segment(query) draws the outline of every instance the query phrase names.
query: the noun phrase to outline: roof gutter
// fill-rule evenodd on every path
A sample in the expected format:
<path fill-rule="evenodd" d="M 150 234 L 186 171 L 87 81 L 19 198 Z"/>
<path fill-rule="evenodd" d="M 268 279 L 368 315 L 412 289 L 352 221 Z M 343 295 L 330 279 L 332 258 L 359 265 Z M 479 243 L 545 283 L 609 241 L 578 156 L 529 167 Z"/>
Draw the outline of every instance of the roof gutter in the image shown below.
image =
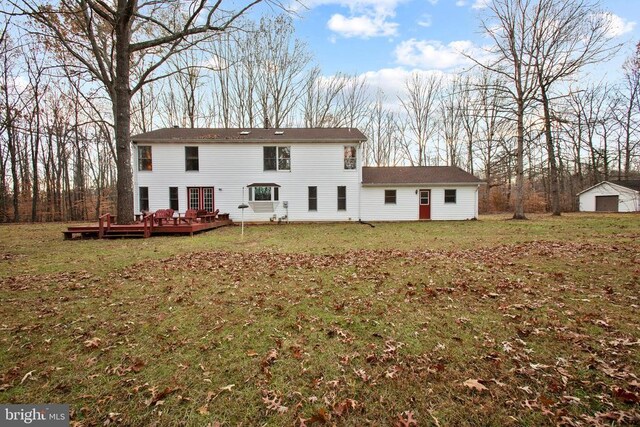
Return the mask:
<path fill-rule="evenodd" d="M 209 139 L 187 138 L 159 139 L 149 138 L 151 139 L 132 139 L 132 144 L 143 143 L 188 143 L 192 144 L 203 143 L 214 143 L 218 144 L 227 143 L 253 143 L 276 143 L 280 144 L 293 143 L 354 143 L 359 144 L 362 140 L 349 138 L 341 139 L 289 139 Z"/>
<path fill-rule="evenodd" d="M 486 185 L 486 182 L 482 181 L 483 182 L 433 182 L 411 183 L 395 183 L 391 182 L 387 183 L 362 183 L 361 185 L 364 187 L 380 187 L 384 186 L 386 187 L 390 186 L 403 187 L 430 186 L 436 185 L 437 186 L 453 185 L 458 186 L 475 186 Z"/>

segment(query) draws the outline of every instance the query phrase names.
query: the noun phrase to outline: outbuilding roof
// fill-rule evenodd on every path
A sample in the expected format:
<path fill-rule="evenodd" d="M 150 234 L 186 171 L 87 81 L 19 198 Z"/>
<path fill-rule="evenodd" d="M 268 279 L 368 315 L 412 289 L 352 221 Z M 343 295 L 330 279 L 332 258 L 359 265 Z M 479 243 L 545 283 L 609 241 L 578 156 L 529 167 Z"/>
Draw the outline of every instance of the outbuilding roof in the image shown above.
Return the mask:
<path fill-rule="evenodd" d="M 483 181 L 458 167 L 448 166 L 431 166 L 411 167 L 362 167 L 363 179 L 361 184 L 370 186 L 379 185 L 405 185 L 452 184 L 482 184 Z"/>
<path fill-rule="evenodd" d="M 618 185 L 637 191 L 640 191 L 640 180 L 626 180 L 624 181 L 609 181 L 611 182 Z"/>
<path fill-rule="evenodd" d="M 272 128 L 268 129 L 260 128 L 174 128 L 159 129 L 135 135 L 131 138 L 134 144 L 141 143 L 178 143 L 182 142 L 197 143 L 204 143 L 255 142 L 283 143 L 298 142 L 347 142 L 352 143 L 366 141 L 366 136 L 356 128 Z"/>
<path fill-rule="evenodd" d="M 640 192 L 640 180 L 625 180 L 623 181 L 602 181 L 597 184 L 587 188 L 581 192 L 577 193 L 578 196 L 592 189 L 607 183 L 617 185 L 636 191 Z"/>

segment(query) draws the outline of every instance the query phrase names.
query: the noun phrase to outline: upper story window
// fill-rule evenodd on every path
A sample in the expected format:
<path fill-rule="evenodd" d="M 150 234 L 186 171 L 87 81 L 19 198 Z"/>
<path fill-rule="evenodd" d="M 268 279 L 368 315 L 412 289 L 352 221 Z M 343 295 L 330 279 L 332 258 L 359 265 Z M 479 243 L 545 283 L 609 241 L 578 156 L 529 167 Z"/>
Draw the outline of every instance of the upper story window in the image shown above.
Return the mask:
<path fill-rule="evenodd" d="M 185 149 L 185 171 L 199 171 L 199 151 L 197 146 L 186 146 Z"/>
<path fill-rule="evenodd" d="M 456 189 L 445 189 L 444 192 L 444 203 L 451 203 L 455 204 L 456 202 Z"/>
<path fill-rule="evenodd" d="M 152 171 L 152 151 L 151 146 L 138 146 L 138 171 Z"/>
<path fill-rule="evenodd" d="M 263 160 L 264 170 L 290 171 L 291 167 L 290 150 L 290 146 L 283 146 L 279 147 L 273 146 L 265 146 L 263 149 Z"/>
<path fill-rule="evenodd" d="M 344 146 L 344 169 L 356 169 L 356 147 L 354 146 Z"/>

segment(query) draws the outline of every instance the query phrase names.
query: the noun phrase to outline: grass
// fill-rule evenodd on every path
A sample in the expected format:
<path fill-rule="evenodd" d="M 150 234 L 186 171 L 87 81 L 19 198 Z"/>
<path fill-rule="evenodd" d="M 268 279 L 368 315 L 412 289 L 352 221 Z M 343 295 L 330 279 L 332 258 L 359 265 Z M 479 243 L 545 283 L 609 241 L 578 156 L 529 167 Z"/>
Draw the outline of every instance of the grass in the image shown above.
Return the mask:
<path fill-rule="evenodd" d="M 62 241 L 60 224 L 0 226 L 0 403 L 69 403 L 76 425 L 306 425 L 526 425 L 639 423 L 640 367 L 640 216 L 568 214 L 558 218 L 534 216 L 528 221 L 509 221 L 506 216 L 491 216 L 468 222 L 376 224 L 375 228 L 357 224 L 323 224 L 248 226 L 243 240 L 238 227 L 230 227 L 192 237 L 161 237 L 144 240 Z"/>

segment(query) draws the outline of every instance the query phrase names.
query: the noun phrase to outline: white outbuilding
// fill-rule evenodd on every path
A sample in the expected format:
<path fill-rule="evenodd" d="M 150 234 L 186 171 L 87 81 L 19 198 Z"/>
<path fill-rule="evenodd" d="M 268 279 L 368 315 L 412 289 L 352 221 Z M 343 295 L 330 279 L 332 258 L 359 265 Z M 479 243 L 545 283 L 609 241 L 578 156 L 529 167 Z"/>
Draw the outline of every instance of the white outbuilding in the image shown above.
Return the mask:
<path fill-rule="evenodd" d="M 640 180 L 628 180 L 626 181 L 603 181 L 579 193 L 579 210 L 582 212 L 640 212 Z"/>

